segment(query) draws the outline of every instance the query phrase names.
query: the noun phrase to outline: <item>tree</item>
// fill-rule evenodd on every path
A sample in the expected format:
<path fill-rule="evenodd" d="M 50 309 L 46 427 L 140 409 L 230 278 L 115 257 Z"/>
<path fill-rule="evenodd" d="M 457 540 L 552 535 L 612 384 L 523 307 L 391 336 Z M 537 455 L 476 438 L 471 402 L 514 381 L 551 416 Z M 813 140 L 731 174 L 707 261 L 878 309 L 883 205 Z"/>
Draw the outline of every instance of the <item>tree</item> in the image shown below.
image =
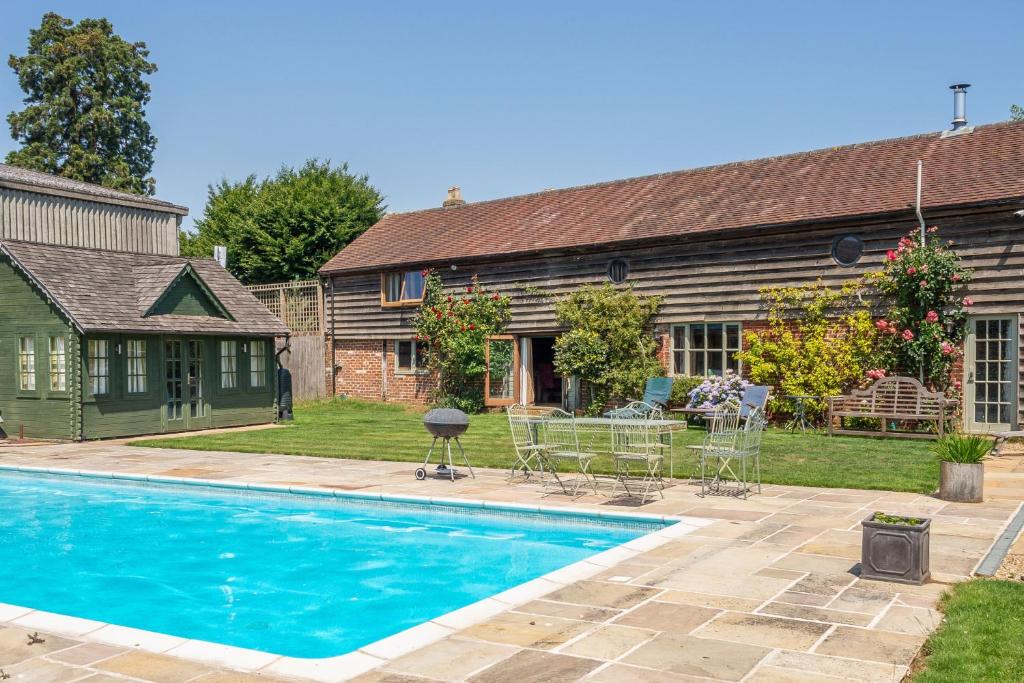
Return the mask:
<path fill-rule="evenodd" d="M 83 19 L 78 24 L 55 13 L 46 13 L 39 28 L 30 31 L 27 54 L 23 56 L 10 55 L 8 62 L 26 95 L 24 110 L 11 112 L 7 118 L 13 138 L 21 144 L 21 148 L 10 152 L 5 159 L 9 164 L 102 185 L 112 189 L 148 195 L 155 191 L 155 180 L 150 176 L 156 140 L 145 117 L 145 105 L 150 101 L 150 85 L 142 78 L 157 71 L 144 42 L 129 43 L 114 33 L 111 23 L 105 19 Z"/>
<path fill-rule="evenodd" d="M 1013 104 L 1010 109 L 1011 113 L 1011 120 L 1016 121 L 1024 121 L 1024 108 L 1019 105 Z"/>
<path fill-rule="evenodd" d="M 188 256 L 210 256 L 215 245 L 228 247 L 228 269 L 245 284 L 252 284 L 314 278 L 320 266 L 382 217 L 384 209 L 382 195 L 370 184 L 367 175 L 357 176 L 349 173 L 347 163 L 333 168 L 330 161 L 310 159 L 299 170 L 283 166 L 274 177 L 259 181 L 254 174 L 239 182 L 222 181 L 208 190 L 208 200 L 202 217 L 196 223 L 196 234 L 181 234 L 181 252 Z"/>

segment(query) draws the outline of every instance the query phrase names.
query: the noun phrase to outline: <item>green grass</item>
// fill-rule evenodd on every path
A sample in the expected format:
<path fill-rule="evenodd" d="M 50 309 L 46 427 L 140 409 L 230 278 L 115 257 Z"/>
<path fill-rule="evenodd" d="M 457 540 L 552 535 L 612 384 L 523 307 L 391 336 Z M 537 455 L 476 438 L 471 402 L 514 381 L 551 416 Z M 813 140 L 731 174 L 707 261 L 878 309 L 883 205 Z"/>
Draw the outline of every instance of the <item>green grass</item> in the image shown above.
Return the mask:
<path fill-rule="evenodd" d="M 943 598 L 940 607 L 947 619 L 925 644 L 923 667 L 911 678 L 916 683 L 940 683 L 1024 681 L 1024 583 L 986 579 L 979 579 L 955 585 Z"/>
<path fill-rule="evenodd" d="M 297 405 L 295 422 L 285 428 L 136 441 L 133 446 L 285 454 L 421 462 L 431 441 L 421 424 L 422 409 L 352 400 L 328 400 Z M 818 487 L 876 489 L 930 493 L 938 486 L 938 465 L 928 442 L 792 433 L 772 428 L 765 436 L 762 449 L 762 476 L 763 482 Z M 472 416 L 471 425 L 462 442 L 474 465 L 502 468 L 511 465 L 513 454 L 507 422 L 503 412 Z M 696 462 L 682 446 L 701 443 L 705 432 L 693 428 L 676 434 L 675 475 L 686 475 L 693 471 Z M 594 465 L 599 474 L 611 472 L 611 459 L 601 458 Z"/>

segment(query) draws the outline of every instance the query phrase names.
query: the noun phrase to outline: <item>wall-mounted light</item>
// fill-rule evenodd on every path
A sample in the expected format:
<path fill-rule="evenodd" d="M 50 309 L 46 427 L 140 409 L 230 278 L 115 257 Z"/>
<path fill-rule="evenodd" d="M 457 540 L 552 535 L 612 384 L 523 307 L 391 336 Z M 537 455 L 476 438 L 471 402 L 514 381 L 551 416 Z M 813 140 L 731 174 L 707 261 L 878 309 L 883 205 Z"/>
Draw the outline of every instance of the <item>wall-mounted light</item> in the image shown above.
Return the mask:
<path fill-rule="evenodd" d="M 116 356 L 121 354 L 121 345 L 120 343 L 116 343 L 114 348 Z"/>
<path fill-rule="evenodd" d="M 248 346 L 246 342 L 244 342 L 241 344 L 241 348 L 244 353 L 247 353 L 248 351 Z"/>

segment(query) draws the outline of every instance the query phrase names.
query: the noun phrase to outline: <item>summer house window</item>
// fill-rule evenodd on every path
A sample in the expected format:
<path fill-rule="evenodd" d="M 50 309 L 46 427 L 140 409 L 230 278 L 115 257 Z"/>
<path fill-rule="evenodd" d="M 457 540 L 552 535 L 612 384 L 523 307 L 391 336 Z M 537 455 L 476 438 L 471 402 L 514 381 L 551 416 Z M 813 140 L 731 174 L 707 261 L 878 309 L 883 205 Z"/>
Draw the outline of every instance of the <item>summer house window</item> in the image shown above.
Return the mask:
<path fill-rule="evenodd" d="M 220 341 L 220 362 L 221 388 L 228 389 L 232 389 L 237 388 L 238 384 L 237 369 L 237 341 Z"/>
<path fill-rule="evenodd" d="M 725 370 L 731 370 L 739 374 L 742 370 L 740 361 L 736 356 L 742 347 L 742 331 L 740 323 L 695 323 L 684 325 L 677 325 L 672 327 L 673 374 L 702 376 L 723 375 Z"/>
<path fill-rule="evenodd" d="M 408 373 L 425 372 L 427 368 L 426 354 L 428 349 L 428 342 L 405 340 L 399 340 L 395 342 L 396 372 L 403 373 Z"/>
<path fill-rule="evenodd" d="M 51 336 L 49 339 L 49 364 L 50 390 L 56 392 L 61 392 L 66 391 L 67 387 L 66 357 L 65 346 L 65 338 L 61 336 Z"/>
<path fill-rule="evenodd" d="M 399 305 L 418 304 L 423 300 L 425 282 L 422 271 L 411 271 L 387 273 L 382 275 L 381 290 L 382 305 Z"/>
<path fill-rule="evenodd" d="M 262 387 L 266 386 L 267 378 L 267 359 L 266 342 L 263 340 L 253 340 L 250 346 L 250 386 L 254 388 Z"/>
<path fill-rule="evenodd" d="M 146 341 L 138 339 L 128 339 L 127 344 L 128 386 L 128 392 L 132 394 L 145 393 L 147 389 L 146 356 Z"/>
<path fill-rule="evenodd" d="M 89 393 L 93 395 L 105 395 L 109 393 L 109 340 L 88 340 L 88 355 Z"/>
<path fill-rule="evenodd" d="M 34 337 L 28 336 L 19 338 L 19 389 L 23 391 L 33 391 L 36 389 L 35 364 L 35 350 Z"/>

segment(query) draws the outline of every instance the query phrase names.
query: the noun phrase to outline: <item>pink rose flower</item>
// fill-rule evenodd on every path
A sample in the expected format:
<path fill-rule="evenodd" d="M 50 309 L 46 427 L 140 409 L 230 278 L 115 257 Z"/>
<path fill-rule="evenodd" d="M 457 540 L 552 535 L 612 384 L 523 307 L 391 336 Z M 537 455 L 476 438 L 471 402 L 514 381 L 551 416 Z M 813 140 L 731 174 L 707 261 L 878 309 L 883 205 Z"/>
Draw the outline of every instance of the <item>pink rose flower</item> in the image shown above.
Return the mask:
<path fill-rule="evenodd" d="M 908 275 L 913 275 L 917 273 L 917 269 L 913 266 L 909 266 L 906 271 Z"/>
<path fill-rule="evenodd" d="M 909 329 L 905 329 L 902 334 L 902 338 L 906 341 L 910 341 L 914 339 L 914 333 Z"/>
<path fill-rule="evenodd" d="M 944 355 L 950 355 L 954 353 L 955 349 L 951 343 L 944 341 L 941 345 L 941 350 Z"/>
<path fill-rule="evenodd" d="M 963 302 L 963 306 L 968 307 L 973 306 L 974 303 L 971 297 L 964 297 Z"/>
<path fill-rule="evenodd" d="M 954 282 L 958 282 L 962 279 L 961 278 L 960 274 L 956 273 L 954 273 L 950 279 Z"/>
<path fill-rule="evenodd" d="M 928 272 L 928 268 L 927 264 L 925 264 L 921 266 L 920 271 L 922 273 L 926 273 Z"/>
<path fill-rule="evenodd" d="M 934 233 L 938 231 L 938 227 L 936 226 L 932 226 L 928 228 L 928 232 L 930 233 Z"/>
<path fill-rule="evenodd" d="M 928 283 L 927 282 L 926 280 L 921 280 L 919 284 L 922 288 L 926 287 Z"/>
<path fill-rule="evenodd" d="M 939 318 L 938 312 L 931 310 L 927 312 L 925 320 L 928 322 L 933 323 L 937 322 Z"/>
<path fill-rule="evenodd" d="M 882 331 L 886 330 L 888 326 L 888 322 L 884 319 L 879 319 L 875 324 L 876 328 Z"/>
<path fill-rule="evenodd" d="M 897 260 L 897 254 L 891 249 L 890 248 L 887 252 L 887 260 L 889 261 L 893 261 Z"/>

